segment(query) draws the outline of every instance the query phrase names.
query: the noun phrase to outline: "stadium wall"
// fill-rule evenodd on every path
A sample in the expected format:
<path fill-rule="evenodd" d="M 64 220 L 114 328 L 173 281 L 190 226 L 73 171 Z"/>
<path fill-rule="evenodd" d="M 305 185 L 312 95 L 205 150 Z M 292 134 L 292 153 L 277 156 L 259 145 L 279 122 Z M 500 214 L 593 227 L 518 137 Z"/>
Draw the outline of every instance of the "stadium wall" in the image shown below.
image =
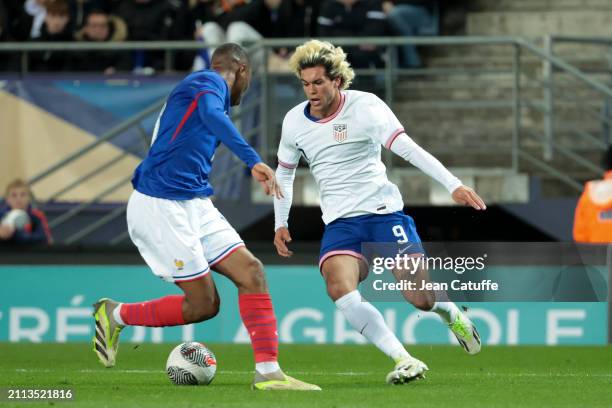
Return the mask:
<path fill-rule="evenodd" d="M 57 76 L 0 80 L 0 122 L 7 137 L 3 137 L 3 147 L 0 151 L 0 185 L 4 186 L 16 176 L 26 179 L 34 177 L 95 140 L 101 135 L 137 113 L 165 97 L 180 78 L 170 77 L 159 79 L 109 79 L 97 77 L 67 77 Z M 118 137 L 83 156 L 33 187 L 34 193 L 38 200 L 44 201 L 60 189 L 124 151 L 130 153 L 116 165 L 101 172 L 60 197 L 60 201 L 84 201 L 96 196 L 103 189 L 131 173 L 146 152 L 142 137 L 137 129 L 130 129 Z M 126 201 L 132 189 L 127 185 L 103 198 L 109 202 Z M 149 135 L 156 118 L 156 113 L 140 123 L 145 133 Z"/>
<path fill-rule="evenodd" d="M 153 277 L 146 267 L 129 265 L 84 266 L 80 265 L 20 266 L 2 265 L 0 275 L 5 277 L 0 293 L 0 341 L 21 342 L 85 342 L 90 340 L 93 330 L 90 305 L 100 297 L 105 296 L 129 302 L 134 302 L 162 296 L 179 290 L 173 286 Z M 608 305 L 604 302 L 545 303 L 529 302 L 510 303 L 478 303 L 466 304 L 486 344 L 520 345 L 524 344 L 567 345 L 605 344 L 607 340 Z M 366 343 L 364 337 L 349 328 L 348 324 L 326 296 L 323 282 L 315 266 L 277 266 L 266 267 L 270 289 L 273 296 L 279 327 L 280 340 L 285 343 Z M 236 290 L 230 282 L 222 276 L 213 275 L 221 297 L 221 311 L 215 319 L 199 324 L 176 328 L 128 328 L 123 335 L 124 340 L 137 343 L 148 342 L 173 342 L 192 339 L 209 342 L 248 343 L 248 336 L 239 319 Z M 408 344 L 447 344 L 455 342 L 451 334 L 438 320 L 437 315 L 421 313 L 405 303 L 376 303 L 399 339 Z"/>

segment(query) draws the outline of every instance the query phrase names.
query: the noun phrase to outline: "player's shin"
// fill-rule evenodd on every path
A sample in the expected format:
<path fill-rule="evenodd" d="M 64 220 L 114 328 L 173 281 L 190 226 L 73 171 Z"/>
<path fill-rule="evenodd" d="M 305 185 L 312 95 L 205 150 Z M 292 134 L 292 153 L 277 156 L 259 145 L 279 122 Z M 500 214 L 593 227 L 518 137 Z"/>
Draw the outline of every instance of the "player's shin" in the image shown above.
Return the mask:
<path fill-rule="evenodd" d="M 116 320 L 122 324 L 138 326 L 159 327 L 184 325 L 185 321 L 183 315 L 183 304 L 185 297 L 184 295 L 172 295 L 149 301 L 129 304 L 125 303 L 120 304 L 115 310 L 113 314 Z"/>
<path fill-rule="evenodd" d="M 239 307 L 242 320 L 250 337 L 255 359 L 257 372 L 261 374 L 268 374 L 280 370 L 277 360 L 278 354 L 278 340 L 277 323 L 271 300 L 270 295 L 266 293 L 260 294 L 243 294 L 239 295 Z"/>
<path fill-rule="evenodd" d="M 374 306 L 362 299 L 359 292 L 355 290 L 343 296 L 335 301 L 337 308 L 342 312 L 346 319 L 354 329 L 362 334 L 384 353 L 397 362 L 410 356 L 393 332 L 387 326 L 382 315 Z"/>

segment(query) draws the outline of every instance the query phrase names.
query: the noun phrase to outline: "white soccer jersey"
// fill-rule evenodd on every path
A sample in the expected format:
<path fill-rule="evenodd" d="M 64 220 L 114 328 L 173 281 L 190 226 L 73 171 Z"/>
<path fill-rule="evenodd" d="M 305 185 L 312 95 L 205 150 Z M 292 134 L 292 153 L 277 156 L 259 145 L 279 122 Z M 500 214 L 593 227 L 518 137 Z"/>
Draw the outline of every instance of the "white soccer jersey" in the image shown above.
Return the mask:
<path fill-rule="evenodd" d="M 307 101 L 298 105 L 287 113 L 283 121 L 281 140 L 278 152 L 279 165 L 295 169 L 302 154 L 307 162 L 319 189 L 323 221 L 327 224 L 338 218 L 369 214 L 386 214 L 402 210 L 403 202 L 399 189 L 388 180 L 385 167 L 381 160 L 381 144 L 389 147 L 395 138 L 404 132 L 402 125 L 387 105 L 374 94 L 352 90 L 341 92 L 341 103 L 337 111 L 329 117 L 321 120 L 313 120 L 306 111 Z"/>

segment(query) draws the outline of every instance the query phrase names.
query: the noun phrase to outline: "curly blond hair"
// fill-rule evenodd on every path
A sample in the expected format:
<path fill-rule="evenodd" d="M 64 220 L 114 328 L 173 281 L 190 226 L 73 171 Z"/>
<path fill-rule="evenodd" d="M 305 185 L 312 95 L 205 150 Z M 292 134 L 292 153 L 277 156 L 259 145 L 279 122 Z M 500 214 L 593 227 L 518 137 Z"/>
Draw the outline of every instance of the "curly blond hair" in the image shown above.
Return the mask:
<path fill-rule="evenodd" d="M 297 47 L 289 62 L 290 69 L 300 78 L 300 73 L 303 69 L 318 66 L 324 66 L 327 76 L 331 79 L 341 78 L 340 88 L 343 90 L 348 88 L 355 76 L 354 72 L 346 58 L 346 54 L 341 47 L 336 47 L 328 42 L 316 40 L 311 40 Z"/>

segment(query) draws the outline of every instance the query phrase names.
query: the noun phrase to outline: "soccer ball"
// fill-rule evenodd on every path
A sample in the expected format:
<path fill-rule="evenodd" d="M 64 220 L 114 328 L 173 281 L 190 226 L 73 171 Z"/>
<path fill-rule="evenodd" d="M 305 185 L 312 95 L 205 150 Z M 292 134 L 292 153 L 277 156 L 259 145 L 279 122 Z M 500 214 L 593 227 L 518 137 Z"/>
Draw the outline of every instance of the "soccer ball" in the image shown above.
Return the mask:
<path fill-rule="evenodd" d="M 215 375 L 217 365 L 215 356 L 212 351 L 202 344 L 197 342 L 187 342 L 178 345 L 171 351 L 166 364 L 166 371 L 169 378 L 174 384 L 181 385 L 207 385 L 211 383 Z"/>

